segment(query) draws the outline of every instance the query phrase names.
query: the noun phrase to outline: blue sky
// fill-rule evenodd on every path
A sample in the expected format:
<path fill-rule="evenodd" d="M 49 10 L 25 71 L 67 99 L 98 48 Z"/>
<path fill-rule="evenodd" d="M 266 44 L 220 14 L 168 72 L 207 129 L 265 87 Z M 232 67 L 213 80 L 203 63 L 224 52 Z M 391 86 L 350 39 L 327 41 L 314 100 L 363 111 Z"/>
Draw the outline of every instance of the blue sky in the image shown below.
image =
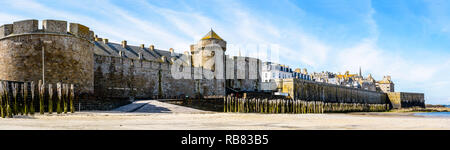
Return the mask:
<path fill-rule="evenodd" d="M 276 44 L 280 49 L 280 62 L 292 67 L 307 68 L 309 72 L 320 72 L 325 70 L 335 72 L 343 72 L 347 70 L 356 73 L 361 65 L 364 75 L 372 74 L 378 81 L 385 75 L 391 75 L 396 85 L 396 91 L 417 92 L 424 92 L 427 103 L 438 104 L 450 104 L 450 24 L 450 1 L 444 0 L 337 0 L 303 0 L 299 1 L 267 0 L 186 0 L 172 1 L 166 0 L 144 1 L 135 0 L 125 1 L 60 1 L 40 0 L 36 1 L 26 0 L 1 0 L 0 5 L 0 23 L 4 24 L 23 19 L 57 19 L 80 23 L 89 27 L 98 35 L 116 42 L 126 40 L 131 44 L 154 44 L 156 48 L 166 49 L 173 48 L 178 52 L 183 52 L 189 49 L 189 45 L 197 41 L 212 28 L 231 45 L 226 53 L 230 55 L 238 55 L 239 47 L 242 55 L 251 55 L 251 46 L 243 49 L 243 45 L 253 45 Z"/>

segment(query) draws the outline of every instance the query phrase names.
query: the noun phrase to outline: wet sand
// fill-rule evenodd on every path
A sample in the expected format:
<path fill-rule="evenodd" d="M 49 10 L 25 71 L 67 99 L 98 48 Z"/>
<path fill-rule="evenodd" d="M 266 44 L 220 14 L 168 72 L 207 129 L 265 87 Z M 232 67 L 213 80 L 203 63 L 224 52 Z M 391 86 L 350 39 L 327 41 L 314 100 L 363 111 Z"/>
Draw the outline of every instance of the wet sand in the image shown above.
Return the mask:
<path fill-rule="evenodd" d="M 338 114 L 282 114 L 230 113 L 221 113 L 205 111 L 154 101 L 148 101 L 146 105 L 140 106 L 132 112 L 112 111 L 82 112 L 78 112 L 74 114 L 58 115 L 36 115 L 32 117 L 19 116 L 11 119 L 0 119 L 0 129 L 5 130 L 15 129 L 24 130 L 30 129 L 45 130 L 63 129 L 74 130 L 84 129 L 97 130 L 133 130 L 137 129 L 148 130 L 158 130 L 163 129 L 174 130 L 200 130 L 205 129 L 236 130 L 240 129 L 245 130 L 273 130 L 284 129 L 305 130 L 316 129 L 321 130 L 336 129 L 340 130 L 367 129 L 383 130 L 400 129 L 412 130 L 421 129 L 450 129 L 450 117 L 429 117 L 415 116 L 410 113 L 360 113 Z"/>

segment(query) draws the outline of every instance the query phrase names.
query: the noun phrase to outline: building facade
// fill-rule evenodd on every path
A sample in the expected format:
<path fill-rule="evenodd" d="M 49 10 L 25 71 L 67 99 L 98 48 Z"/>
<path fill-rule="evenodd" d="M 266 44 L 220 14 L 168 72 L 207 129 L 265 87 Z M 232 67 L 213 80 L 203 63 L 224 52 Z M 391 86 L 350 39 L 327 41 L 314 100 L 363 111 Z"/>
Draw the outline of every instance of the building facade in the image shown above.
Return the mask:
<path fill-rule="evenodd" d="M 377 84 L 377 88 L 378 90 L 386 93 L 391 92 L 395 92 L 394 84 L 391 79 L 391 76 L 384 76 L 382 80 L 379 81 L 375 84 Z"/>
<path fill-rule="evenodd" d="M 272 62 L 263 62 L 262 65 L 262 82 L 273 82 L 277 79 L 284 79 L 295 78 L 299 79 L 310 80 L 310 76 L 301 72 L 301 69 L 298 68 L 294 70 L 288 66 Z"/>

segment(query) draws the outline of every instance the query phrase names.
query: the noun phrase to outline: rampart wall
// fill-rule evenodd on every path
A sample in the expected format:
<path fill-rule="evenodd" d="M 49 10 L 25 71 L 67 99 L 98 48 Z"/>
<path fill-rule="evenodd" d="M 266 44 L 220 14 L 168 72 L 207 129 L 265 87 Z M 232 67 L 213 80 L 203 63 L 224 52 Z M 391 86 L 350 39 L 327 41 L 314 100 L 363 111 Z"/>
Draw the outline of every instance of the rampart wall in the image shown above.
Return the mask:
<path fill-rule="evenodd" d="M 310 81 L 306 80 L 298 79 L 284 79 L 277 81 L 278 86 L 283 93 L 288 93 L 291 98 L 296 99 L 310 101 L 338 102 L 343 103 L 353 103 L 376 104 L 387 104 L 387 97 L 385 93 L 370 91 L 362 89 L 353 88 L 324 83 Z"/>
<path fill-rule="evenodd" d="M 416 93 L 398 92 L 388 92 L 387 95 L 392 106 L 397 109 L 401 108 L 416 107 L 420 107 L 425 108 L 425 104 L 424 95 L 423 93 Z"/>
<path fill-rule="evenodd" d="M 124 97 L 147 98 L 178 98 L 187 96 L 191 97 L 202 96 L 224 96 L 225 94 L 224 80 L 210 79 L 194 79 L 196 72 L 193 67 L 186 66 L 182 69 L 188 69 L 192 70 L 188 74 L 189 78 L 174 78 L 171 73 L 172 64 L 168 62 L 163 62 L 143 60 L 139 60 L 130 58 L 96 55 L 95 56 L 95 93 L 107 97 Z"/>
<path fill-rule="evenodd" d="M 147 98 L 164 98 L 195 97 L 199 96 L 208 97 L 223 97 L 226 93 L 226 87 L 232 88 L 241 91 L 259 91 L 258 84 L 260 80 L 259 69 L 261 63 L 259 59 L 247 57 L 227 57 L 224 70 L 220 71 L 217 69 L 213 71 L 200 67 L 193 67 L 191 61 L 193 56 L 188 53 L 181 54 L 173 52 L 173 48 L 167 51 L 156 49 L 152 44 L 148 48 L 143 45 L 137 46 L 127 45 L 125 41 L 120 44 L 113 43 L 97 37 L 94 59 L 95 58 L 94 68 L 95 72 L 95 93 L 107 97 L 124 97 Z"/>

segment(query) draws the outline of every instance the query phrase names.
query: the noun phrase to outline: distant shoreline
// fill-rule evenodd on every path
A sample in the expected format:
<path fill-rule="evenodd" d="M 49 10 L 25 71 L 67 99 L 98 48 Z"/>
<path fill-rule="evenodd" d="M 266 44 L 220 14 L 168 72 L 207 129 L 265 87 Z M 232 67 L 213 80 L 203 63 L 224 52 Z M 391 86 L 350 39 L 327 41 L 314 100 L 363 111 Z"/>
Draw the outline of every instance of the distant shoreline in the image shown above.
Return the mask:
<path fill-rule="evenodd" d="M 450 112 L 450 108 L 445 106 L 446 105 L 435 105 L 427 104 L 425 108 L 415 107 L 410 108 L 394 109 L 390 110 L 389 112 L 403 113 L 408 112 L 415 113 L 432 112 Z"/>
<path fill-rule="evenodd" d="M 445 107 L 450 108 L 450 105 L 444 104 L 426 104 L 426 107 Z"/>
<path fill-rule="evenodd" d="M 136 130 L 231 130 L 308 130 L 312 129 L 317 130 L 328 130 L 332 129 L 339 130 L 393 130 L 397 129 L 404 130 L 450 130 L 450 117 L 422 116 L 413 115 L 418 112 L 411 108 L 384 112 L 364 112 L 342 113 L 308 114 L 272 114 L 250 113 L 232 113 L 204 111 L 177 105 L 150 100 L 148 101 L 139 101 L 144 105 L 132 112 L 127 111 L 135 108 L 124 108 L 114 111 L 84 111 L 60 115 L 56 114 L 49 115 L 21 116 L 9 119 L 0 119 L 0 129 L 7 130 L 25 130 L 29 129 L 40 130 Z"/>
<path fill-rule="evenodd" d="M 439 118 L 444 116 L 423 115 L 418 115 L 416 114 L 425 113 L 437 113 L 435 112 L 355 112 L 353 113 L 346 113 L 350 115 L 361 116 L 379 117 L 405 117 L 422 118 L 426 118 L 435 117 Z"/>

